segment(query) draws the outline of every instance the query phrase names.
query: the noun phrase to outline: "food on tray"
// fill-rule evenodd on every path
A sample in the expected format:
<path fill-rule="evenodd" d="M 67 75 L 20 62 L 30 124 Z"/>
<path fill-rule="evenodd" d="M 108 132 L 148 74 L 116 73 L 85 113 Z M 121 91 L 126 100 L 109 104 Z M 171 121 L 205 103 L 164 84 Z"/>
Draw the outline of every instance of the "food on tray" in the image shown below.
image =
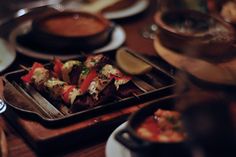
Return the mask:
<path fill-rule="evenodd" d="M 45 94 L 49 96 L 51 99 L 64 102 L 68 106 L 69 106 L 72 112 L 96 106 L 102 103 L 115 98 L 116 95 L 128 97 L 135 93 L 135 90 L 127 90 L 130 92 L 122 92 L 121 87 L 129 83 L 132 77 L 127 76 L 122 73 L 109 62 L 111 62 L 106 56 L 100 55 L 92 55 L 87 57 L 85 61 L 77 60 L 70 60 L 63 63 L 58 59 L 55 59 L 54 62 L 53 71 L 39 63 L 34 63 L 30 71 L 25 75 L 21 78 L 24 83 L 33 85 L 36 89 Z"/>
<path fill-rule="evenodd" d="M 225 3 L 222 8 L 221 13 L 221 17 L 222 15 L 224 19 L 229 22 L 236 23 L 236 2 L 234 1 L 229 1 Z"/>
<path fill-rule="evenodd" d="M 90 56 L 82 63 L 81 61 L 75 60 L 70 60 L 64 63 L 62 63 L 59 59 L 55 59 L 54 62 L 54 71 L 57 77 L 58 77 L 62 80 L 67 82 L 71 84 L 76 84 L 79 86 L 80 86 L 82 82 L 86 79 L 86 77 L 90 76 L 90 77 L 94 76 L 95 71 L 99 71 L 104 65 L 109 63 L 109 59 L 106 57 L 102 55 L 97 55 L 95 56 Z"/>
<path fill-rule="evenodd" d="M 113 30 L 113 24 L 103 16 L 99 14 L 94 14 L 86 12 L 76 11 L 78 12 L 70 11 L 64 11 L 60 12 L 57 12 L 45 15 L 46 16 L 40 16 L 36 18 L 32 21 L 32 29 L 28 32 L 29 38 L 32 38 L 33 43 L 45 48 L 53 52 L 58 50 L 59 51 L 68 52 L 68 51 L 72 52 L 76 52 L 80 50 L 87 52 L 103 46 L 107 44 L 110 40 L 111 34 Z"/>
<path fill-rule="evenodd" d="M 68 12 L 62 12 L 58 13 L 50 14 L 47 16 L 43 16 L 36 19 L 35 19 L 34 23 L 36 28 L 41 30 L 42 32 L 55 35 L 62 37 L 81 37 L 90 36 L 104 32 L 108 27 L 109 29 L 110 22 L 106 19 L 100 15 L 84 12 L 72 12 L 66 11 Z"/>
<path fill-rule="evenodd" d="M 122 48 L 118 50 L 116 54 L 116 61 L 119 67 L 125 72 L 132 75 L 136 75 L 143 74 L 151 70 L 152 68 L 152 66 L 139 59 L 133 55 L 128 52 L 127 51 L 125 48 Z"/>
<path fill-rule="evenodd" d="M 183 141 L 186 137 L 186 135 L 183 129 L 183 125 L 181 119 L 180 113 L 174 111 L 159 109 L 154 113 L 154 116 L 152 116 L 148 117 L 145 121 L 138 126 L 136 130 L 137 134 L 141 137 L 151 141 L 164 142 L 179 142 Z"/>
<path fill-rule="evenodd" d="M 50 18 L 44 21 L 41 26 L 46 32 L 49 32 L 56 35 L 72 37 L 85 36 L 96 34 L 105 30 L 107 26 L 103 21 L 102 21 L 97 18 L 90 16 L 92 15 L 80 14 L 82 15 L 77 14 L 79 15 L 69 16 L 60 16 L 52 18 Z M 66 30 L 65 28 L 66 26 Z"/>

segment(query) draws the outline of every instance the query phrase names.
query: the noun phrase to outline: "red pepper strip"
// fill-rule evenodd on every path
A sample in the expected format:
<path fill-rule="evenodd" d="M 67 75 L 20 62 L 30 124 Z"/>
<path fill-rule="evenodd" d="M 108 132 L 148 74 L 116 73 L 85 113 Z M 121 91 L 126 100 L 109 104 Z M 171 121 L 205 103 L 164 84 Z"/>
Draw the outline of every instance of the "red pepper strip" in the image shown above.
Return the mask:
<path fill-rule="evenodd" d="M 97 75 L 97 73 L 95 69 L 92 69 L 89 73 L 85 79 L 82 83 L 80 87 L 80 89 L 82 92 L 82 93 L 86 92 L 89 86 L 92 81 Z"/>
<path fill-rule="evenodd" d="M 71 85 L 69 86 L 68 86 L 66 90 L 63 92 L 62 97 L 63 101 L 68 104 L 69 102 L 69 93 L 76 87 L 72 85 Z"/>
<path fill-rule="evenodd" d="M 56 58 L 54 60 L 54 65 L 53 70 L 56 76 L 56 77 L 60 77 L 61 76 L 61 72 L 63 71 L 61 71 L 63 64 L 60 59 Z"/>
<path fill-rule="evenodd" d="M 35 62 L 32 67 L 30 71 L 29 70 L 28 74 L 25 75 L 20 78 L 26 83 L 30 83 L 31 81 L 32 75 L 33 77 L 34 71 L 38 68 L 43 67 L 43 65 L 37 62 Z"/>

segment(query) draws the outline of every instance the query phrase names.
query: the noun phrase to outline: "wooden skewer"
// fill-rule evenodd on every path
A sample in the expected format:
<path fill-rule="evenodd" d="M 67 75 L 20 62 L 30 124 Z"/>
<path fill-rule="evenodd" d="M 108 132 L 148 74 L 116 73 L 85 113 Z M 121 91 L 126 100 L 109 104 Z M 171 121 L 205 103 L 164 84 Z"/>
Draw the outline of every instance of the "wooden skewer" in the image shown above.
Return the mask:
<path fill-rule="evenodd" d="M 21 64 L 19 66 L 23 69 L 27 71 L 30 71 L 28 70 L 30 69 L 25 66 Z"/>

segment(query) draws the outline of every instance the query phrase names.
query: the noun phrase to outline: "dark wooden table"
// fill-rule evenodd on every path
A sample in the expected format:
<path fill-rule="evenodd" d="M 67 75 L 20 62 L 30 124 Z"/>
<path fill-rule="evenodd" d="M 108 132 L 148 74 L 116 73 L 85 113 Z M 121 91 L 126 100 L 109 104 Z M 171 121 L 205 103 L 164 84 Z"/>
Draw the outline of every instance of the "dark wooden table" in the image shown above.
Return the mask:
<path fill-rule="evenodd" d="M 140 34 L 142 29 L 149 24 L 153 23 L 153 16 L 156 10 L 156 0 L 150 0 L 150 4 L 148 9 L 138 15 L 128 18 L 115 21 L 117 23 L 121 25 L 125 29 L 127 37 L 124 45 L 138 52 L 148 55 L 153 55 L 157 56 L 153 47 L 153 41 L 149 39 L 144 39 Z M 0 117 L 0 124 L 5 130 L 8 143 L 9 153 L 9 157 L 21 156 L 28 157 L 37 156 L 37 155 L 15 130 L 13 125 L 6 121 L 5 117 Z M 109 134 L 104 134 L 100 140 L 92 141 L 82 147 L 76 148 L 72 148 L 63 152 L 60 156 L 66 156 L 70 157 L 74 156 L 79 157 L 77 156 L 84 157 L 105 157 L 105 145 Z M 3 74 L 12 70 L 19 68 L 19 64 L 30 65 L 36 60 L 19 54 L 18 54 L 16 59 L 12 65 L 6 71 L 1 74 Z M 11 27 L 7 26 L 0 26 L 0 35 L 6 38 L 7 34 Z M 0 0 L 0 2 L 4 3 L 4 1 Z"/>

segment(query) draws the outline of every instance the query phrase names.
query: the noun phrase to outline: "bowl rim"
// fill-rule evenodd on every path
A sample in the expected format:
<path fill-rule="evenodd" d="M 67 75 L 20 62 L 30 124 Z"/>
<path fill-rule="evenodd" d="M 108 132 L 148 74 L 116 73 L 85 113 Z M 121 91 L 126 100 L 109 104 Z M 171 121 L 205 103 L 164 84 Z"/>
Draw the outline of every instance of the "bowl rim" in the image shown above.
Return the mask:
<path fill-rule="evenodd" d="M 35 18 L 32 22 L 32 30 L 46 35 L 49 36 L 62 39 L 72 39 L 70 40 L 77 39 L 92 38 L 103 34 L 112 30 L 113 26 L 112 22 L 111 22 L 99 13 L 92 13 L 81 11 L 58 11 L 60 12 L 56 12 Z M 102 23 L 103 23 L 104 27 L 101 31 L 93 33 L 93 34 L 86 35 L 72 36 L 65 36 L 54 33 L 52 33 L 41 27 L 39 26 L 42 26 L 43 22 L 49 19 L 61 17 L 70 16 L 77 16 L 75 15 L 80 15 L 84 16 L 91 17 Z"/>
<path fill-rule="evenodd" d="M 204 33 L 193 34 L 189 34 L 176 31 L 173 27 L 169 26 L 168 24 L 163 21 L 162 17 L 167 14 L 174 13 L 180 14 L 188 16 L 193 14 L 199 16 L 197 17 L 202 19 L 209 20 L 214 20 L 214 21 L 222 26 L 227 29 L 228 33 L 232 34 L 233 36 L 235 33 L 234 28 L 228 23 L 218 17 L 198 11 L 194 10 L 186 9 L 173 9 L 175 10 L 170 10 L 162 12 L 161 11 L 157 11 L 154 16 L 154 21 L 162 30 L 172 34 L 178 36 L 186 38 L 205 38 L 208 34 L 208 32 Z"/>

